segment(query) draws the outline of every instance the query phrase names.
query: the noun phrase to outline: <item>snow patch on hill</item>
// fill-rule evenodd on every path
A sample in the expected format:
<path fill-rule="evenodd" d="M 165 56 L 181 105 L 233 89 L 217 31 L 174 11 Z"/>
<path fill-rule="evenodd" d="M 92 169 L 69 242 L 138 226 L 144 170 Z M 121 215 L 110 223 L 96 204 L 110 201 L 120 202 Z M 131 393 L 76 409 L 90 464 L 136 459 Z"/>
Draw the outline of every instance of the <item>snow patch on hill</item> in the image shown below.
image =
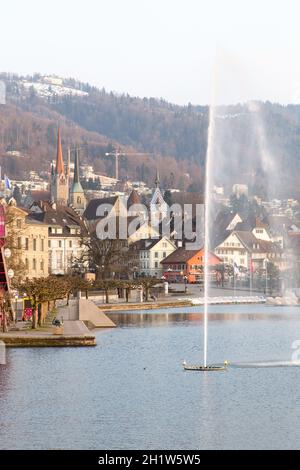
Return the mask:
<path fill-rule="evenodd" d="M 58 84 L 54 84 L 39 82 L 33 82 L 22 80 L 21 83 L 27 91 L 31 88 L 33 88 L 39 96 L 47 98 L 54 96 L 88 96 L 88 93 L 84 91 L 73 88 L 68 87 Z"/>

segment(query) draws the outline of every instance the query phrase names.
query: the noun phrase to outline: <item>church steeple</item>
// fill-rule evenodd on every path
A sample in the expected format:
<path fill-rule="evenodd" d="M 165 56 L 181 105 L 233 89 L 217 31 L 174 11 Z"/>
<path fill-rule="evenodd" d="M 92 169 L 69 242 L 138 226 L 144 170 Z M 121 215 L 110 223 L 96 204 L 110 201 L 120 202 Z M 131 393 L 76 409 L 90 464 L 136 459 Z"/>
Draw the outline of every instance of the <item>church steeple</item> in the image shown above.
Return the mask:
<path fill-rule="evenodd" d="M 163 219 L 167 214 L 168 208 L 166 203 L 164 200 L 163 196 L 159 187 L 160 185 L 160 178 L 158 168 L 156 171 L 155 185 L 155 189 L 150 203 L 150 216 L 152 220 L 154 220 L 158 221 Z"/>
<path fill-rule="evenodd" d="M 79 150 L 78 146 L 76 146 L 75 151 L 74 172 L 73 186 L 75 183 L 79 183 L 80 185 L 79 172 Z"/>
<path fill-rule="evenodd" d="M 71 203 L 76 210 L 81 214 L 84 212 L 86 205 L 86 201 L 84 193 L 82 186 L 80 182 L 79 169 L 79 147 L 77 144 L 75 148 L 74 171 L 74 175 L 73 182 L 70 195 Z"/>
<path fill-rule="evenodd" d="M 160 182 L 160 177 L 158 169 L 156 171 L 155 186 L 157 188 L 159 188 Z"/>
<path fill-rule="evenodd" d="M 57 141 L 57 149 L 56 168 L 56 173 L 57 175 L 61 175 L 64 174 L 64 166 L 62 150 L 61 137 L 60 132 L 60 128 L 58 128 Z"/>
<path fill-rule="evenodd" d="M 65 170 L 63 158 L 62 147 L 61 141 L 60 128 L 58 128 L 57 139 L 57 146 L 56 161 L 55 170 L 52 164 L 51 175 L 51 200 L 56 203 L 64 205 L 68 205 L 69 193 L 69 177 L 65 174 Z"/>

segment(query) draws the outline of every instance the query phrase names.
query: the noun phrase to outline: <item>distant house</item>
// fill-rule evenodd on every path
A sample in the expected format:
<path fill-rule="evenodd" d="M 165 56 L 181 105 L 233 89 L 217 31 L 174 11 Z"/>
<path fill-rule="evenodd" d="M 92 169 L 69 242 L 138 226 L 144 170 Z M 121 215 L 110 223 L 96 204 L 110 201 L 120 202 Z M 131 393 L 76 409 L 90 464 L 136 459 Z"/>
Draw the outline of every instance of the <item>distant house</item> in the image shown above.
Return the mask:
<path fill-rule="evenodd" d="M 234 263 L 241 267 L 248 269 L 258 269 L 263 268 L 264 259 L 271 261 L 280 269 L 283 269 L 284 261 L 282 254 L 282 250 L 280 246 L 272 241 L 258 238 L 251 231 L 233 231 L 216 247 L 215 254 L 222 259 L 223 263 L 232 265 Z M 258 235 L 267 237 L 267 233 L 258 233 Z"/>
<path fill-rule="evenodd" d="M 163 273 L 163 267 L 161 263 L 167 257 L 176 250 L 176 245 L 172 241 L 165 237 L 161 238 L 163 239 L 157 240 L 153 240 L 145 239 L 137 241 L 134 245 L 135 245 L 137 256 L 137 271 L 140 276 L 149 276 L 156 277 L 160 278 Z"/>
<path fill-rule="evenodd" d="M 137 240 L 149 238 L 158 238 L 159 234 L 159 227 L 152 227 L 148 220 L 144 217 L 143 213 L 139 214 L 138 207 L 141 202 L 140 198 L 137 192 L 134 189 L 127 200 L 123 197 L 117 196 L 107 198 L 91 199 L 83 214 L 83 218 L 85 219 L 91 232 L 95 231 L 99 222 L 103 222 L 111 220 L 115 220 L 116 224 L 116 237 L 118 238 L 120 233 L 122 233 L 121 237 L 124 238 L 123 231 L 119 230 L 121 226 L 127 228 L 127 232 L 125 234 L 129 244 L 136 242 Z"/>
<path fill-rule="evenodd" d="M 163 274 L 166 279 L 171 282 L 182 282 L 185 276 L 186 276 L 189 283 L 193 283 L 201 281 L 203 279 L 204 263 L 204 249 L 194 250 L 188 250 L 184 247 L 180 247 L 161 262 L 163 269 Z M 209 266 L 212 267 L 216 266 L 222 263 L 222 260 L 211 251 L 209 254 Z"/>

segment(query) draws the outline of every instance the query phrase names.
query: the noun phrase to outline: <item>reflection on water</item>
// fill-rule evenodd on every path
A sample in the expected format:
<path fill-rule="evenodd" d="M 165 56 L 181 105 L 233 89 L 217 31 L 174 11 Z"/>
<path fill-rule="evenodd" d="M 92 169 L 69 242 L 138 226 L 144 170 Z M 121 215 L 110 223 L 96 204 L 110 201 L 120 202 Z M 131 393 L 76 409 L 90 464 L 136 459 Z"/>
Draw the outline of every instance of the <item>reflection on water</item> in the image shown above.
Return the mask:
<path fill-rule="evenodd" d="M 264 314 L 274 314 L 278 315 L 295 314 L 300 314 L 300 306 L 278 306 L 263 304 L 233 304 L 227 305 L 209 305 L 209 313 L 216 313 L 231 314 L 235 313 L 240 314 L 255 314 L 259 313 Z M 203 313 L 203 306 L 192 306 L 190 307 L 179 307 L 171 308 L 167 309 L 167 313 L 169 315 L 173 314 L 192 313 L 200 314 Z M 132 313 L 137 315 L 146 314 L 152 315 L 161 314 L 166 314 L 166 309 L 160 309 L 146 310 L 140 309 L 142 310 L 133 310 Z M 118 313 L 128 313 L 128 311 Z M 109 311 L 108 314 L 112 314 Z"/>
<path fill-rule="evenodd" d="M 69 449 L 205 449 L 298 448 L 300 439 L 299 398 L 300 367 L 245 368 L 229 367 L 228 373 L 185 373 L 182 368 L 184 358 L 190 363 L 200 363 L 202 356 L 202 338 L 201 316 L 189 311 L 189 314 L 170 315 L 145 314 L 117 315 L 119 328 L 97 332 L 97 348 L 73 348 L 9 349 L 8 364 L 0 367 L 0 423 L 1 431 L 0 448 Z M 243 314 L 232 317 L 218 315 L 209 325 L 209 362 L 222 363 L 226 358 L 231 363 L 255 363 L 275 361 L 291 361 L 293 341 L 300 338 L 300 323 L 296 317 L 278 321 L 270 315 L 263 318 Z"/>
<path fill-rule="evenodd" d="M 186 324 L 194 323 L 199 324 L 203 322 L 204 313 L 147 313 L 139 314 L 135 313 L 108 313 L 109 318 L 118 326 L 139 326 L 144 327 L 146 324 L 158 326 L 164 326 L 169 323 L 188 323 Z M 288 313 L 284 314 L 270 313 L 209 313 L 208 315 L 209 321 L 216 321 L 220 322 L 229 321 L 269 320 L 300 321 L 300 317 L 299 313 Z"/>

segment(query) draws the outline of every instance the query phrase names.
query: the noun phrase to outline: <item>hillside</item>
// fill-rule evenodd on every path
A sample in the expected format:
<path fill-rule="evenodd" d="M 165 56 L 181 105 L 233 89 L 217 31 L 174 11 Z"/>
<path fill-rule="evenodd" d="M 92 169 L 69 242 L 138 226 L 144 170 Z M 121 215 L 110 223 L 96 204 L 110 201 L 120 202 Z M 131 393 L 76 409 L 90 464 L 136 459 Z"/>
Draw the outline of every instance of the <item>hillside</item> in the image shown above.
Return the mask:
<path fill-rule="evenodd" d="M 207 107 L 189 105 L 184 107 L 171 104 L 161 99 L 140 98 L 110 93 L 72 79 L 61 79 L 57 77 L 42 77 L 38 75 L 31 77 L 22 77 L 15 75 L 0 74 L 0 78 L 5 81 L 7 88 L 7 105 L 0 107 L 1 142 L 0 149 L 2 153 L 11 148 L 23 151 L 28 155 L 27 168 L 32 164 L 42 169 L 55 153 L 55 137 L 57 122 L 60 122 L 65 146 L 74 141 L 88 144 L 82 159 L 92 163 L 98 170 L 113 176 L 114 168 L 112 160 L 104 156 L 113 147 L 121 147 L 124 151 L 146 153 L 135 158 L 122 158 L 121 163 L 121 173 L 122 178 L 143 179 L 149 183 L 153 181 L 156 165 L 160 168 L 163 185 L 199 190 L 203 180 L 207 142 L 208 114 Z M 277 156 L 278 171 L 285 175 L 291 192 L 298 193 L 298 184 L 296 176 L 300 170 L 300 105 L 283 106 L 264 102 L 261 106 L 261 117 L 270 152 Z M 243 183 L 243 170 L 247 171 L 251 167 L 254 173 L 259 176 L 258 185 L 264 186 L 264 176 L 258 156 L 258 143 L 255 137 L 253 117 L 247 105 L 238 105 L 218 108 L 218 119 L 222 126 L 223 135 L 231 137 L 222 139 L 222 160 L 230 164 L 233 145 L 243 154 L 237 156 L 242 162 L 242 167 L 235 171 L 234 165 L 229 172 L 228 184 L 238 180 Z M 8 166 L 9 171 L 21 172 L 25 163 L 14 162 L 5 158 L 2 163 Z"/>

